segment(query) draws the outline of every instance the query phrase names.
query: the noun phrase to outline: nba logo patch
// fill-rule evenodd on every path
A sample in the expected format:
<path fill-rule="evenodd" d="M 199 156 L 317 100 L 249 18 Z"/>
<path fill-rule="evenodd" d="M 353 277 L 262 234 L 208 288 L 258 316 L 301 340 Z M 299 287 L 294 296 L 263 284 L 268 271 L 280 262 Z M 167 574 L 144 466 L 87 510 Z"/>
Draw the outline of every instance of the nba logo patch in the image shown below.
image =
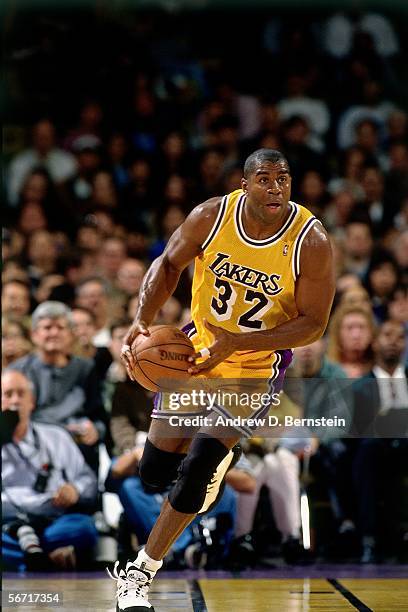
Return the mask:
<path fill-rule="evenodd" d="M 289 247 L 288 248 L 288 244 L 285 244 L 283 250 L 283 255 L 286 256 L 287 256 Z"/>

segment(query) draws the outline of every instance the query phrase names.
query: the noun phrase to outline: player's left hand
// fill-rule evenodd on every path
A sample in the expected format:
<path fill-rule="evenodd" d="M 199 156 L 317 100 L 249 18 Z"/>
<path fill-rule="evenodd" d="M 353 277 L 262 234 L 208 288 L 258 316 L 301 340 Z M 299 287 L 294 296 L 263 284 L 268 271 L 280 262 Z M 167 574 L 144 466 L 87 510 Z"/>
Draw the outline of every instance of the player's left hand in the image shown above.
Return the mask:
<path fill-rule="evenodd" d="M 56 492 L 52 498 L 52 502 L 55 507 L 62 508 L 68 508 L 76 504 L 79 498 L 79 494 L 78 491 L 74 485 L 70 483 L 64 483 Z"/>
<path fill-rule="evenodd" d="M 238 334 L 233 333 L 209 323 L 207 320 L 204 320 L 204 324 L 208 330 L 214 335 L 214 341 L 212 345 L 208 347 L 209 355 L 207 359 L 200 363 L 195 363 L 188 370 L 189 374 L 196 375 L 209 370 L 210 370 L 223 361 L 234 352 L 238 350 L 237 343 Z M 188 361 L 195 362 L 195 360 L 203 357 L 200 351 L 191 356 Z"/>

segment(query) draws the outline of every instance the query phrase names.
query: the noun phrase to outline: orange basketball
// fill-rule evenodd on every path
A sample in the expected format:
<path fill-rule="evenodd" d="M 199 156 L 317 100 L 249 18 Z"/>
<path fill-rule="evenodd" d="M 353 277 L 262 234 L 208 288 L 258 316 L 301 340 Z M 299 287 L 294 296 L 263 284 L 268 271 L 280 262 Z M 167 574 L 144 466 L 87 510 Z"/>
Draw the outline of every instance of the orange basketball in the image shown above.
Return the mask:
<path fill-rule="evenodd" d="M 157 325 L 149 328 L 150 336 L 139 335 L 136 339 L 131 348 L 136 361 L 136 365 L 133 371 L 136 380 L 145 388 L 152 391 L 160 391 L 160 381 L 164 379 L 171 380 L 187 380 L 191 376 L 187 371 L 192 364 L 187 358 L 194 354 L 195 350 L 191 341 L 184 332 L 174 326 L 166 325 Z"/>

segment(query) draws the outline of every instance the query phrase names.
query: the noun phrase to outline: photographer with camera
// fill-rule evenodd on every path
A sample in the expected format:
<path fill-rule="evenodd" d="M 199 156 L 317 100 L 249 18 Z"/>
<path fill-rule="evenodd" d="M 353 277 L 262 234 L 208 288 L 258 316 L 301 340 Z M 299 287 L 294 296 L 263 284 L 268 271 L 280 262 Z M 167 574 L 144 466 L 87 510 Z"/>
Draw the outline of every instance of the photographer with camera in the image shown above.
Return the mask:
<path fill-rule="evenodd" d="M 77 553 L 81 550 L 81 562 L 92 551 L 97 539 L 97 532 L 90 513 L 94 510 L 97 496 L 97 480 L 75 443 L 65 430 L 57 426 L 31 422 L 30 417 L 35 405 L 32 382 L 21 372 L 11 370 L 3 372 L 1 381 L 2 393 L 1 432 L 2 454 L 2 545 L 4 565 L 8 568 L 21 568 L 24 564 L 28 570 L 40 571 L 54 567 L 67 568 L 76 568 L 78 557 Z"/>

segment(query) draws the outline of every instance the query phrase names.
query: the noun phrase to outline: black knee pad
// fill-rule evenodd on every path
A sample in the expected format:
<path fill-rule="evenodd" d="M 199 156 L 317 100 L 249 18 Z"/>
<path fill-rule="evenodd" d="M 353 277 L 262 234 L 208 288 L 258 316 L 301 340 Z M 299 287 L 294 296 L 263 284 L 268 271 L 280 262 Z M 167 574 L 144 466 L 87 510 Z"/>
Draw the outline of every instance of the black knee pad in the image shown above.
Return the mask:
<path fill-rule="evenodd" d="M 143 454 L 139 464 L 139 475 L 142 482 L 143 486 L 146 491 L 155 493 L 165 491 L 176 479 L 178 474 L 178 470 L 186 454 L 182 453 L 176 453 L 162 450 L 153 445 L 147 437 Z"/>
<path fill-rule="evenodd" d="M 197 514 L 202 507 L 207 491 L 207 486 L 216 471 L 219 464 L 229 452 L 228 448 L 220 441 L 210 436 L 201 436 L 193 440 L 188 453 L 181 465 L 179 471 L 179 476 L 169 495 L 169 502 L 174 509 L 180 512 L 188 514 Z"/>

